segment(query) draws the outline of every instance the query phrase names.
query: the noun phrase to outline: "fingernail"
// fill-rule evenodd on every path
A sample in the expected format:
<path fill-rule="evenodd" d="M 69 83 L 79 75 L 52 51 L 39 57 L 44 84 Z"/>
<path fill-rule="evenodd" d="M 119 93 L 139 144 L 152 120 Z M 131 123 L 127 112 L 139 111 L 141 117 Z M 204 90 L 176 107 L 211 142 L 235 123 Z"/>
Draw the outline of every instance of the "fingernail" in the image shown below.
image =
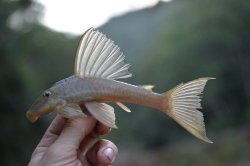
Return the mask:
<path fill-rule="evenodd" d="M 110 162 L 110 163 L 114 163 L 112 162 L 114 161 L 116 156 L 115 157 L 115 153 L 113 149 L 108 147 L 109 148 L 104 149 L 103 153 L 105 156 Z"/>

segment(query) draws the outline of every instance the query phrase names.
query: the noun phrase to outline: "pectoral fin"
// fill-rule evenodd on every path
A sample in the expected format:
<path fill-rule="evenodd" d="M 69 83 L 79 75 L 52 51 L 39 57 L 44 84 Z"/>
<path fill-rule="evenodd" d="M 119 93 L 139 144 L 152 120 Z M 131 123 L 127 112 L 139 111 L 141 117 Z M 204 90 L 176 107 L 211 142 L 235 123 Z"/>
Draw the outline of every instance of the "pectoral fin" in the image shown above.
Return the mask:
<path fill-rule="evenodd" d="M 110 127 L 113 128 L 117 128 L 117 126 L 115 124 L 115 117 L 114 108 L 108 105 L 109 104 L 94 102 L 89 102 L 85 103 L 85 105 L 88 110 L 91 114 L 93 116 L 99 121 L 105 125 Z"/>
<path fill-rule="evenodd" d="M 57 108 L 56 111 L 56 112 L 64 117 L 69 118 L 85 117 L 87 117 L 87 115 L 83 113 L 79 105 L 77 104 L 68 104 Z"/>

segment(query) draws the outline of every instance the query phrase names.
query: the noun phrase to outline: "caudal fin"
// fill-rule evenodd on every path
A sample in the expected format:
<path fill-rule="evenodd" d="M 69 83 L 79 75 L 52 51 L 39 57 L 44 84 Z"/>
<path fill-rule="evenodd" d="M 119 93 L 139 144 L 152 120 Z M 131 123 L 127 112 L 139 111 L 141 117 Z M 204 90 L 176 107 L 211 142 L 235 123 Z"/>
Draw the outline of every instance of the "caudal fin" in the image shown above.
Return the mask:
<path fill-rule="evenodd" d="M 163 111 L 189 132 L 196 137 L 204 141 L 209 143 L 213 143 L 212 141 L 207 138 L 205 128 L 204 120 L 202 112 L 196 109 L 201 109 L 201 105 L 200 102 L 201 100 L 199 95 L 203 93 L 202 92 L 205 86 L 207 81 L 210 79 L 215 79 L 206 77 L 204 78 L 200 78 L 184 84 L 181 84 L 172 89 L 165 93 L 164 94 L 165 97 L 163 105 Z"/>

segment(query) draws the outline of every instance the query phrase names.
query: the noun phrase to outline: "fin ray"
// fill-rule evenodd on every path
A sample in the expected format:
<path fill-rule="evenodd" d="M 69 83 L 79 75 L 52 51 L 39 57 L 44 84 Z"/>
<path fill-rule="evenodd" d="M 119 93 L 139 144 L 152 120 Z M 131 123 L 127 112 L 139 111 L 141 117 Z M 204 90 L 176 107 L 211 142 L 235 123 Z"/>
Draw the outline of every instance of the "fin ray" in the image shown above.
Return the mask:
<path fill-rule="evenodd" d="M 172 89 L 166 93 L 164 94 L 165 98 L 163 104 L 163 111 L 189 132 L 198 138 L 206 142 L 211 143 L 213 142 L 207 138 L 206 133 L 204 121 L 203 113 L 196 109 L 201 109 L 201 107 L 200 100 L 201 102 L 200 95 L 201 95 L 208 80 L 214 78 L 205 77 L 207 78 L 200 78 L 190 82 L 183 84 L 181 84 Z"/>
<path fill-rule="evenodd" d="M 116 102 L 117 105 L 125 111 L 127 112 L 131 112 L 131 110 L 126 106 L 122 103 L 120 102 Z"/>
<path fill-rule="evenodd" d="M 87 115 L 83 113 L 79 105 L 77 104 L 66 104 L 68 105 L 61 106 L 56 108 L 56 112 L 62 116 L 68 118 L 84 117 L 87 117 Z"/>
<path fill-rule="evenodd" d="M 109 104 L 94 102 L 86 102 L 85 105 L 87 109 L 91 114 L 93 116 L 99 121 L 105 125 L 110 127 L 113 128 L 117 128 L 117 126 L 115 124 L 115 117 L 114 108 L 108 105 Z"/>
<path fill-rule="evenodd" d="M 114 42 L 106 37 L 105 35 L 98 31 L 93 30 L 93 28 L 91 28 L 86 31 L 81 39 L 77 50 L 75 62 L 75 74 L 81 77 L 93 77 L 111 79 L 116 79 L 127 78 L 132 76 L 132 74 L 128 72 L 129 65 L 123 62 L 125 57 L 118 46 L 114 44 Z"/>

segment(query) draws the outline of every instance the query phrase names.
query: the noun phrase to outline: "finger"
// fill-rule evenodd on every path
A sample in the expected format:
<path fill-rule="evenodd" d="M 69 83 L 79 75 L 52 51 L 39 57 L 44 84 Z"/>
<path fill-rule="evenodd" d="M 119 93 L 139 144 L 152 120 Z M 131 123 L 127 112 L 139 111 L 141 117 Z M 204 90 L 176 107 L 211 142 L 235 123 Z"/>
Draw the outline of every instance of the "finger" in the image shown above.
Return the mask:
<path fill-rule="evenodd" d="M 51 123 L 44 135 L 40 143 L 43 143 L 40 145 L 45 146 L 50 146 L 53 142 L 60 134 L 64 126 L 65 122 L 65 118 L 61 117 L 63 116 L 57 115 Z"/>
<path fill-rule="evenodd" d="M 64 126 L 65 120 L 64 118 L 58 115 L 57 115 L 52 122 L 45 133 L 35 150 L 33 154 L 33 155 L 39 152 L 44 151 L 52 144 L 53 144 L 58 137 L 62 130 Z"/>
<path fill-rule="evenodd" d="M 65 148 L 69 148 L 78 149 L 79 146 L 83 138 L 90 133 L 93 129 L 95 125 L 96 121 L 93 117 L 89 116 L 85 118 L 80 118 L 70 119 L 66 122 L 64 127 L 60 135 L 53 145 L 53 146 L 58 147 Z"/>
<path fill-rule="evenodd" d="M 103 165 L 108 165 L 112 164 L 112 163 L 115 159 L 117 155 L 118 151 L 118 150 L 115 144 L 110 141 L 106 140 L 100 140 L 87 152 L 86 157 L 89 163 L 91 163 L 93 165 L 98 165 L 96 164 Z"/>
<path fill-rule="evenodd" d="M 110 132 L 111 130 L 111 128 L 99 122 L 98 121 L 97 125 L 96 125 L 94 130 L 92 134 L 91 132 L 91 134 L 99 136 L 100 135 L 104 135 Z"/>
<path fill-rule="evenodd" d="M 85 138 L 81 143 L 81 145 L 79 149 L 83 152 L 84 155 L 88 149 L 89 145 L 94 141 L 101 135 L 104 135 L 110 132 L 111 130 L 111 128 L 99 122 L 97 122 L 97 123 L 94 130 L 87 136 Z"/>
<path fill-rule="evenodd" d="M 82 153 L 84 156 L 91 145 L 98 137 L 96 136 L 92 136 L 92 134 L 90 134 L 86 136 L 81 143 L 81 144 L 79 148 L 79 149 Z"/>

